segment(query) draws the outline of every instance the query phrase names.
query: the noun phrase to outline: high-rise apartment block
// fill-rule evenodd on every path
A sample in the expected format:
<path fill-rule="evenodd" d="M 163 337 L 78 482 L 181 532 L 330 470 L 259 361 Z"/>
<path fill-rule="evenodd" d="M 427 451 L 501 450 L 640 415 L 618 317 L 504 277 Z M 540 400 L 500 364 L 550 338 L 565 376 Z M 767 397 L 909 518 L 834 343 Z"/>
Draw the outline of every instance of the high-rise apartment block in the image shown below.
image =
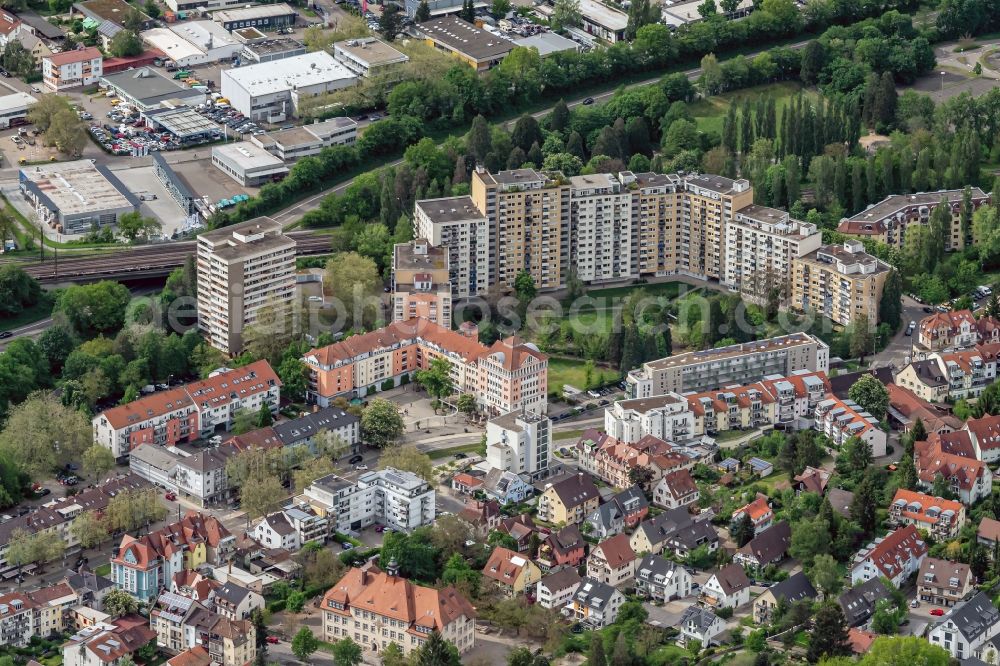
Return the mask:
<path fill-rule="evenodd" d="M 426 238 L 419 238 L 409 243 L 397 244 L 394 248 L 392 274 L 392 295 L 393 321 L 403 321 L 417 317 L 426 319 L 450 329 L 452 317 L 452 287 L 449 274 L 449 254 L 446 248 L 431 245 Z"/>
<path fill-rule="evenodd" d="M 244 330 L 257 322 L 258 313 L 266 306 L 279 313 L 292 306 L 295 290 L 295 241 L 283 234 L 281 225 L 264 217 L 201 234 L 198 238 L 197 252 L 198 308 L 198 325 L 210 344 L 225 353 L 236 355 L 242 351 Z"/>
<path fill-rule="evenodd" d="M 633 275 L 632 256 L 633 235 L 632 210 L 632 194 L 614 175 L 601 173 L 571 177 L 570 208 L 571 212 L 570 251 L 571 266 L 575 269 L 578 279 L 588 282 L 612 280 Z"/>
<path fill-rule="evenodd" d="M 878 322 L 878 313 L 884 285 L 891 269 L 890 265 L 865 252 L 861 241 L 853 240 L 840 245 L 824 246 L 793 261 L 791 304 L 793 308 L 804 311 L 812 310 L 844 326 L 857 321 L 868 322 L 874 327 Z"/>
<path fill-rule="evenodd" d="M 791 219 L 787 212 L 759 205 L 751 205 L 737 211 L 734 219 L 725 226 L 725 274 L 721 281 L 729 288 L 756 302 L 764 302 L 772 289 L 780 289 L 781 301 L 789 296 L 788 277 L 791 273 L 794 260 L 821 247 L 822 235 L 815 225 Z"/>
<path fill-rule="evenodd" d="M 446 248 L 453 296 L 458 299 L 486 293 L 491 283 L 493 259 L 489 237 L 489 220 L 476 206 L 470 196 L 460 196 L 426 200 L 416 202 L 414 213 L 415 237 L 425 239 L 433 246 Z"/>

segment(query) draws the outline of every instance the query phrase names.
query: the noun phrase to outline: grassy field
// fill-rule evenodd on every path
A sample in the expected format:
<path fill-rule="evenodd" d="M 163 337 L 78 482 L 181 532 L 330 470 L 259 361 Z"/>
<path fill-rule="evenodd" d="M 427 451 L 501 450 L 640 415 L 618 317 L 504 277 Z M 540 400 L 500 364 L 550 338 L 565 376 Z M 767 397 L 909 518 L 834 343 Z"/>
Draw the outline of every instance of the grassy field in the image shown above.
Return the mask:
<path fill-rule="evenodd" d="M 548 366 L 548 384 L 551 390 L 562 390 L 563 385 L 568 384 L 582 390 L 586 390 L 585 360 L 571 360 L 559 358 L 550 358 Z M 592 382 L 598 382 L 603 374 L 605 381 L 609 381 L 617 376 L 617 372 L 609 368 L 598 367 L 593 368 Z"/>
<path fill-rule="evenodd" d="M 741 105 L 747 97 L 754 103 L 758 97 L 774 97 L 776 101 L 777 116 L 779 121 L 783 110 L 799 92 L 804 90 L 800 84 L 791 82 L 783 82 L 752 87 L 699 100 L 689 106 L 690 113 L 694 118 L 700 131 L 705 132 L 715 132 L 721 135 L 723 128 L 723 122 L 730 106 L 735 103 Z M 817 96 L 814 92 L 805 90 L 804 94 L 812 100 Z"/>
<path fill-rule="evenodd" d="M 464 453 L 468 454 L 477 452 L 480 446 L 479 443 L 460 445 L 453 447 L 441 449 L 436 449 L 428 452 L 428 456 L 433 460 L 438 460 L 444 458 L 453 456 L 457 453 Z"/>
<path fill-rule="evenodd" d="M 672 299 L 677 297 L 681 288 L 686 283 L 676 282 L 659 282 L 661 283 L 630 285 L 624 286 L 590 290 L 587 291 L 587 295 L 596 299 L 606 298 L 607 299 L 627 297 L 632 292 L 638 289 L 644 289 L 648 295 L 656 297 L 663 296 Z"/>

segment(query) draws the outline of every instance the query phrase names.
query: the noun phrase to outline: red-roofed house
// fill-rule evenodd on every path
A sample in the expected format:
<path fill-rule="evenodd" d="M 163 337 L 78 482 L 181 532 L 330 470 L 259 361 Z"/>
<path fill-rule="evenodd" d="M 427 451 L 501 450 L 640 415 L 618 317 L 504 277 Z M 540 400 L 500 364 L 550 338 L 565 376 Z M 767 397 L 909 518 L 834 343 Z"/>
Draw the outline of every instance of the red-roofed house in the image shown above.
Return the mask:
<path fill-rule="evenodd" d="M 987 463 L 995 463 L 1000 460 L 1000 416 L 993 416 L 987 415 L 978 419 L 969 419 L 965 424 L 965 429 L 971 433 L 977 459 Z"/>
<path fill-rule="evenodd" d="M 889 507 L 888 520 L 891 525 L 898 526 L 913 525 L 920 529 L 925 530 L 937 540 L 945 540 L 957 537 L 960 530 L 965 523 L 965 506 L 959 502 L 948 500 L 900 488 L 896 493 Z"/>
<path fill-rule="evenodd" d="M 909 432 L 915 422 L 919 419 L 928 433 L 945 433 L 960 429 L 963 425 L 962 421 L 947 411 L 934 406 L 916 395 L 913 391 L 893 383 L 889 383 L 886 387 L 889 394 L 889 418 L 905 432 Z"/>
<path fill-rule="evenodd" d="M 937 476 L 942 476 L 963 504 L 971 505 L 988 495 L 991 491 L 993 475 L 989 467 L 984 463 L 976 459 L 974 446 L 970 432 L 965 430 L 941 435 L 930 434 L 927 441 L 915 442 L 914 453 L 919 485 L 925 489 L 932 489 Z"/>
<path fill-rule="evenodd" d="M 741 519 L 744 513 L 748 514 L 755 529 L 755 534 L 759 534 L 773 525 L 774 518 L 774 514 L 765 495 L 758 493 L 756 497 L 752 502 L 737 509 L 733 512 L 732 521 L 735 522 Z"/>
<path fill-rule="evenodd" d="M 534 590 L 535 585 L 541 577 L 541 572 L 538 566 L 525 556 L 503 547 L 499 547 L 494 549 L 487 563 L 482 570 L 483 577 L 491 581 L 508 598 L 529 592 Z"/>
<path fill-rule="evenodd" d="M 595 429 L 588 429 L 583 433 L 575 446 L 579 468 L 594 475 L 616 488 L 627 488 L 633 485 L 630 475 L 632 468 L 641 467 L 652 471 L 651 485 L 655 485 L 664 474 L 675 470 L 694 467 L 694 462 L 691 458 L 675 451 L 671 445 L 650 435 L 646 435 L 634 443 L 623 442 Z"/>
<path fill-rule="evenodd" d="M 698 501 L 700 494 L 696 484 L 688 469 L 681 469 L 665 474 L 655 486 L 653 490 L 653 504 L 668 509 L 690 506 Z"/>
<path fill-rule="evenodd" d="M 577 525 L 570 525 L 556 532 L 551 532 L 540 545 L 536 561 L 543 567 L 551 569 L 561 565 L 576 567 L 582 563 L 585 557 L 586 543 Z"/>
<path fill-rule="evenodd" d="M 44 85 L 51 91 L 57 92 L 71 88 L 87 85 L 93 85 L 98 83 L 103 74 L 103 57 L 99 49 L 95 47 L 85 47 L 50 55 L 42 58 L 42 72 Z"/>
<path fill-rule="evenodd" d="M 914 526 L 910 525 L 895 530 L 867 545 L 856 554 L 851 571 L 852 586 L 878 577 L 885 577 L 898 589 L 910 575 L 917 573 L 927 553 L 927 546 Z"/>
<path fill-rule="evenodd" d="M 926 350 L 939 351 L 949 348 L 954 349 L 962 349 L 974 346 L 979 340 L 978 330 L 975 318 L 970 310 L 958 310 L 960 311 L 937 312 L 922 319 L 918 325 L 918 344 Z"/>
<path fill-rule="evenodd" d="M 541 414 L 547 411 L 547 357 L 532 344 L 513 337 L 498 341 L 488 348 L 474 336 L 451 330 L 425 319 L 409 319 L 360 335 L 352 336 L 328 346 L 308 351 L 302 360 L 310 368 L 312 376 L 309 397 L 325 407 L 337 396 L 364 396 L 370 388 L 379 389 L 387 379 L 398 385 L 402 377 L 427 367 L 435 358 L 444 358 L 451 363 L 453 384 L 456 391 L 475 395 L 481 407 L 494 415 L 523 410 Z"/>
<path fill-rule="evenodd" d="M 618 586 L 632 579 L 635 573 L 635 567 L 638 562 L 637 557 L 630 544 L 629 536 L 625 534 L 618 534 L 593 547 L 587 561 L 587 576 L 612 586 Z"/>
<path fill-rule="evenodd" d="M 848 629 L 848 638 L 853 654 L 862 655 L 869 651 L 873 642 L 878 638 L 877 634 L 854 627 Z"/>

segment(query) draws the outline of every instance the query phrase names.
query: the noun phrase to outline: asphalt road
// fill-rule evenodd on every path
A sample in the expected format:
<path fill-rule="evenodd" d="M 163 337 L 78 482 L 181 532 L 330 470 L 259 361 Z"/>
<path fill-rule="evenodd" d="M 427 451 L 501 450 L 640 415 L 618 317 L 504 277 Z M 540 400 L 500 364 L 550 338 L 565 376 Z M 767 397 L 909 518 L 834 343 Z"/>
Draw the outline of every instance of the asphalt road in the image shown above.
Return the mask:
<path fill-rule="evenodd" d="M 900 370 L 906 363 L 906 359 L 912 355 L 912 346 L 915 342 L 916 332 L 911 337 L 905 334 L 910 321 L 917 322 L 928 315 L 923 310 L 923 306 L 904 294 L 902 299 L 903 309 L 901 320 L 902 324 L 899 330 L 887 347 L 872 358 L 870 367 L 874 368 L 892 366 Z"/>
<path fill-rule="evenodd" d="M 50 317 L 16 329 L 9 330 L 14 336 L 0 341 L 0 351 L 5 350 L 8 344 L 14 340 L 25 337 L 36 338 L 52 324 L 52 318 Z"/>

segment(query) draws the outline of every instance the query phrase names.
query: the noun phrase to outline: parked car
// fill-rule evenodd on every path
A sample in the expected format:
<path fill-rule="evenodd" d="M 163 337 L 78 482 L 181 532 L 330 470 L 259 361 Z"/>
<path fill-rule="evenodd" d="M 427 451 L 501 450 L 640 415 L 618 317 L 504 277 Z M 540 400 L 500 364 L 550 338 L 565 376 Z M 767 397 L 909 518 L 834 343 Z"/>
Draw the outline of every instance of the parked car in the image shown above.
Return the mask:
<path fill-rule="evenodd" d="M 355 464 L 359 463 L 363 461 L 363 456 L 360 454 L 356 454 L 349 459 L 349 463 L 351 464 Z"/>
<path fill-rule="evenodd" d="M 41 488 L 37 490 L 36 490 L 34 494 L 38 497 L 44 497 L 50 494 L 51 494 L 51 490 L 47 488 Z"/>
<path fill-rule="evenodd" d="M 930 615 L 937 617 L 943 616 L 944 614 L 944 610 L 940 608 L 935 608 L 930 611 Z"/>
<path fill-rule="evenodd" d="M 351 550 L 355 547 L 349 542 L 342 542 L 341 545 L 342 549 L 346 551 Z"/>
<path fill-rule="evenodd" d="M 922 309 L 923 312 L 929 314 L 933 313 L 933 308 L 932 308 L 928 306 L 924 306 Z"/>
<path fill-rule="evenodd" d="M 916 323 L 913 321 L 911 321 L 908 326 L 905 332 L 906 337 L 907 336 L 912 336 L 913 333 L 915 329 Z"/>
<path fill-rule="evenodd" d="M 12 337 L 13 333 L 10 331 L 3 331 L 1 332 L 0 333 L 0 339 L 7 339 Z"/>
<path fill-rule="evenodd" d="M 169 501 L 176 501 L 177 497 L 177 496 L 174 492 L 170 491 L 169 491 L 163 496 Z"/>
<path fill-rule="evenodd" d="M 370 468 L 365 464 L 357 464 L 354 469 L 357 471 L 366 471 Z"/>
<path fill-rule="evenodd" d="M 278 637 L 276 636 L 271 635 L 266 637 L 266 642 L 270 644 L 277 644 L 280 642 Z"/>
<path fill-rule="evenodd" d="M 582 102 L 583 105 L 591 105 L 596 101 L 591 97 L 586 97 Z"/>

